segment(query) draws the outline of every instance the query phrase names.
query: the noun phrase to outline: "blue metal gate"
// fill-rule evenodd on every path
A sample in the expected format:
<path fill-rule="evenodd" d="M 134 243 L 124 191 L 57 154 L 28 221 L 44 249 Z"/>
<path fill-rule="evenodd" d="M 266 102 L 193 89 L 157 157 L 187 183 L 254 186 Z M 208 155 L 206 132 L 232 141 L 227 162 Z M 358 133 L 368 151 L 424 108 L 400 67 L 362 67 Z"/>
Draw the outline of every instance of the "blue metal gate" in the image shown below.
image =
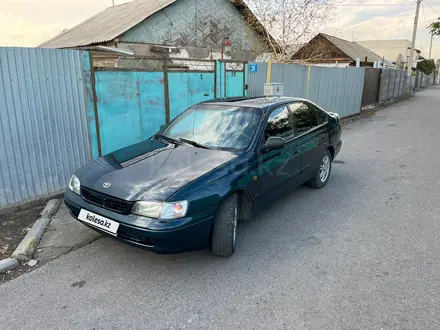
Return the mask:
<path fill-rule="evenodd" d="M 193 105 L 204 101 L 222 97 L 236 97 L 245 95 L 245 73 L 246 65 L 242 63 L 206 61 L 203 69 L 168 69 L 165 60 L 156 60 L 163 64 L 161 70 L 126 68 L 96 68 L 95 73 L 95 104 L 91 104 L 97 123 L 96 128 L 91 125 L 90 130 L 91 138 L 98 143 L 92 143 L 94 157 L 107 154 L 116 150 L 149 138 L 159 130 L 160 126 L 173 119 L 185 110 Z"/>
<path fill-rule="evenodd" d="M 155 134 L 161 125 L 165 123 L 164 72 L 137 72 L 115 71 L 98 71 L 95 73 L 96 81 L 96 86 L 97 106 L 99 122 L 99 138 L 101 146 L 101 151 L 103 155 L 124 147 L 144 140 Z"/>
<path fill-rule="evenodd" d="M 182 112 L 193 105 L 207 100 L 215 98 L 215 72 L 168 72 L 169 91 L 170 117 L 171 121 Z"/>

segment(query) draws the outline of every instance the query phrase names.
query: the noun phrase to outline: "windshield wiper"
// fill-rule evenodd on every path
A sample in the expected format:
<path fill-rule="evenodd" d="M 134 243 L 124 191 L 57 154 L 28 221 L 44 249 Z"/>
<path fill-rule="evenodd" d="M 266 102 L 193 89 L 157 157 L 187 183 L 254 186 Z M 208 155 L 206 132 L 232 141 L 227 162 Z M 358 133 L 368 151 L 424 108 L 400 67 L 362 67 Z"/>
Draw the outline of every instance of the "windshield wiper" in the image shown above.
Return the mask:
<path fill-rule="evenodd" d="M 155 137 L 161 138 L 167 141 L 172 143 L 177 144 L 179 143 L 179 141 L 170 137 L 160 134 L 156 134 Z"/>
<path fill-rule="evenodd" d="M 210 147 L 200 144 L 197 142 L 189 140 L 183 138 L 179 138 L 180 141 L 194 146 L 197 147 L 207 149 L 211 149 Z"/>

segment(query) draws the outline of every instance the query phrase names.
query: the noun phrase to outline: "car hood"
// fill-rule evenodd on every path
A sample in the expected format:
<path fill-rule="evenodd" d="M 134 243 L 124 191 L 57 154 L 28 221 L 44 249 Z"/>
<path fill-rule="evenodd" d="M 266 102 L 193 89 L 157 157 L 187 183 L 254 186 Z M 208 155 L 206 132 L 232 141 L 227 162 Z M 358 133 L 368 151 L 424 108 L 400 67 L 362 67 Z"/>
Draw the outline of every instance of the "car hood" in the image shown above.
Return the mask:
<path fill-rule="evenodd" d="M 178 190 L 192 181 L 236 157 L 237 153 L 225 151 L 196 148 L 191 146 L 170 144 L 155 140 L 148 140 L 119 150 L 93 161 L 75 173 L 83 186 L 115 197 L 130 201 L 145 200 L 166 200 Z"/>

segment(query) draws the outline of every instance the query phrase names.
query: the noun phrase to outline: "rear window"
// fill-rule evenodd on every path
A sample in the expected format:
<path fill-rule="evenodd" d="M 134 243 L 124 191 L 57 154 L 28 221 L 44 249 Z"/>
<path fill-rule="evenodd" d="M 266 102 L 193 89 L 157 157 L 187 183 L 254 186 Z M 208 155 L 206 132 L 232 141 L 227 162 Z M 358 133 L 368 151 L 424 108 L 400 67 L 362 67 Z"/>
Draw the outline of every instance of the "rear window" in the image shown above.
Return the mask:
<path fill-rule="evenodd" d="M 315 111 L 318 120 L 318 124 L 320 125 L 326 123 L 328 121 L 328 117 L 326 113 L 323 111 L 312 105 L 310 105 Z"/>
<path fill-rule="evenodd" d="M 302 134 L 312 129 L 318 125 L 318 119 L 315 110 L 308 105 L 307 103 L 303 102 L 296 102 L 289 105 L 292 112 L 292 115 L 295 127 L 295 133 L 298 135 Z"/>

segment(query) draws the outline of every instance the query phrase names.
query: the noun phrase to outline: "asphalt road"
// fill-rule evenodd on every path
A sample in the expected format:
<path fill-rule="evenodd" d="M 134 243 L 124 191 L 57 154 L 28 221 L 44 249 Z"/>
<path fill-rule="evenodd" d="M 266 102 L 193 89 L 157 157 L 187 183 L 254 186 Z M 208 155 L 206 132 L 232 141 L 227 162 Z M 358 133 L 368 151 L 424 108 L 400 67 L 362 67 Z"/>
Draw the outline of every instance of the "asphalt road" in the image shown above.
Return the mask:
<path fill-rule="evenodd" d="M 102 239 L 47 264 L 35 271 L 0 286 L 0 329 L 355 329 L 440 329 L 440 169 L 440 87 L 431 87 L 420 92 L 414 97 L 379 111 L 374 117 L 349 124 L 343 131 L 344 145 L 326 188 L 317 191 L 303 186 L 273 205 L 254 219 L 239 227 L 237 253 L 230 259 L 217 258 L 204 251 L 175 255 L 156 255 L 107 239 Z"/>

